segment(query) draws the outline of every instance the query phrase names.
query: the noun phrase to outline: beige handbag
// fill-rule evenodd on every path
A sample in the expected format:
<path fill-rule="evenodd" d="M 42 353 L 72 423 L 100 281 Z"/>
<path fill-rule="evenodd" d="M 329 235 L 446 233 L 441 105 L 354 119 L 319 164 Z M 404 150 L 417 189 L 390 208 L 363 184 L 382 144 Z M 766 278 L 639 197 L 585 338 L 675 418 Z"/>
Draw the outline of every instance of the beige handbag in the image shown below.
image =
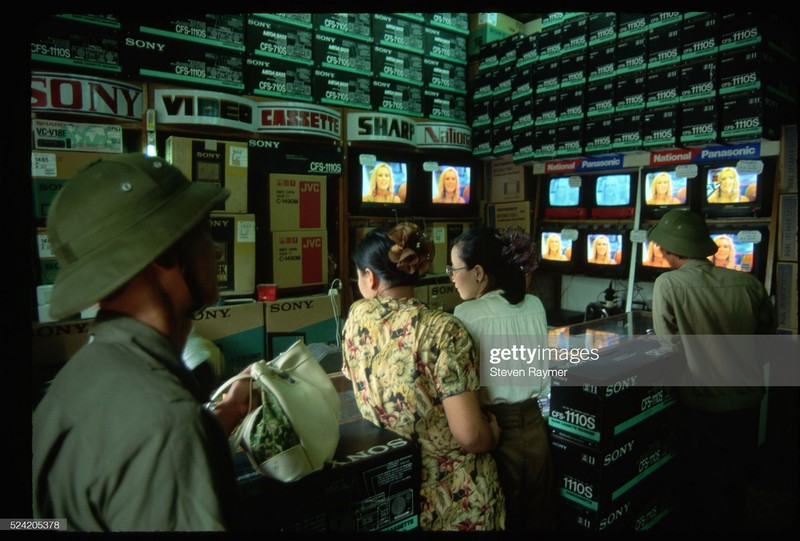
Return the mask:
<path fill-rule="evenodd" d="M 251 378 L 253 390 L 258 389 L 261 395 L 261 405 L 249 413 L 231 435 L 230 444 L 235 453 L 241 448 L 257 471 L 263 475 L 285 482 L 294 481 L 320 469 L 333 458 L 339 439 L 340 398 L 330 379 L 302 341 L 298 340 L 290 348 L 269 363 L 263 360 L 253 364 L 249 375 L 240 374 L 231 378 L 216 390 L 211 399 L 214 403 L 238 380 Z"/>

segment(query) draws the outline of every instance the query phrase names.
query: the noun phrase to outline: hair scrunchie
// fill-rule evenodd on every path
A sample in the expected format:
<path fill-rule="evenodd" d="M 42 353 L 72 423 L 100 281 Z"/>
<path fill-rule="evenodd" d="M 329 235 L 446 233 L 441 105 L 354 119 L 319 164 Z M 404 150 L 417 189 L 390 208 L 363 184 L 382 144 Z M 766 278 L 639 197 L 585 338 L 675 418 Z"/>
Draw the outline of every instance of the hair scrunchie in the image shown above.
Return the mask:
<path fill-rule="evenodd" d="M 391 261 L 396 264 L 399 270 L 408 274 L 418 273 L 419 276 L 423 276 L 430 266 L 434 253 L 434 245 L 415 223 L 404 222 L 397 225 L 389 231 L 387 235 L 395 244 L 390 250 L 388 256 Z"/>

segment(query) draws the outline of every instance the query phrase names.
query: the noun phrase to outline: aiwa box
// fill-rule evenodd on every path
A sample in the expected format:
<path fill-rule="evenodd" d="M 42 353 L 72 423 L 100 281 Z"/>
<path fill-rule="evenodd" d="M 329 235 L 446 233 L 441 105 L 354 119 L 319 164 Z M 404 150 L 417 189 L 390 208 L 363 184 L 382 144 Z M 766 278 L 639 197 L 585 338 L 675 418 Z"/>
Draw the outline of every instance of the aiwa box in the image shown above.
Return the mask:
<path fill-rule="evenodd" d="M 327 230 L 319 229 L 317 230 L 300 230 L 272 232 L 272 282 L 276 284 L 279 289 L 315 285 L 328 285 L 327 246 Z"/>
<path fill-rule="evenodd" d="M 326 228 L 327 220 L 327 180 L 326 176 L 273 173 L 269 175 L 269 200 L 270 230 L 274 232 Z"/>
<path fill-rule="evenodd" d="M 215 210 L 232 213 L 247 213 L 248 146 L 245 142 L 206 139 L 199 139 L 171 136 L 165 142 L 166 160 L 171 163 L 192 181 L 213 183 L 227 188 L 231 191 L 230 197 Z"/>
<path fill-rule="evenodd" d="M 218 346 L 224 357 L 224 377 L 231 377 L 237 374 L 247 366 L 259 360 L 266 358 L 265 316 L 263 303 L 257 302 L 232 304 L 207 308 L 193 317 L 195 329 L 199 335 L 212 341 Z"/>
<path fill-rule="evenodd" d="M 252 296 L 255 289 L 256 224 L 254 214 L 234 214 L 212 213 L 210 217 L 211 235 L 213 239 L 220 247 L 222 254 L 218 262 L 218 276 L 220 295 L 225 296 L 243 295 Z"/>

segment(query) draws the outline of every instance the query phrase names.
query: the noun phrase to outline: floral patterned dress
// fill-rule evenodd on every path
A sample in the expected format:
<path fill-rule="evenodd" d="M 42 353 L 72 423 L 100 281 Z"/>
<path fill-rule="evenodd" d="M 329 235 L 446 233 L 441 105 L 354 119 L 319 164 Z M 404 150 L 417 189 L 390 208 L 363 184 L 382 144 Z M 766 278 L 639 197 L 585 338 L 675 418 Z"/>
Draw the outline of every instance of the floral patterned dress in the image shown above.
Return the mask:
<path fill-rule="evenodd" d="M 472 340 L 466 328 L 451 314 L 429 308 L 418 299 L 378 297 L 374 299 L 356 301 L 352 306 L 344 328 L 344 375 L 352 381 L 356 400 L 363 417 L 378 426 L 389 429 L 421 445 L 422 468 L 420 525 L 423 530 L 502 530 L 505 524 L 505 499 L 499 484 L 496 464 L 490 453 L 465 453 L 450 431 L 442 402 L 445 398 L 479 388 L 478 369 Z"/>

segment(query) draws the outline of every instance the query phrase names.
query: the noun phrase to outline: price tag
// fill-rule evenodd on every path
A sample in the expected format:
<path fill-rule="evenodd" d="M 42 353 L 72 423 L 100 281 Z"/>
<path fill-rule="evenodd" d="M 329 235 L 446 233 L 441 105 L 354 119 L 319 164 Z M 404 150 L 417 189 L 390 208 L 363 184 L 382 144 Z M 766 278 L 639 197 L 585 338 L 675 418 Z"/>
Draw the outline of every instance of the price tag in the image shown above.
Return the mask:
<path fill-rule="evenodd" d="M 629 236 L 631 242 L 644 243 L 647 239 L 647 230 L 638 229 L 636 230 L 631 230 Z"/>
<path fill-rule="evenodd" d="M 739 173 L 748 173 L 761 174 L 763 170 L 763 162 L 760 160 L 741 160 L 737 163 L 736 168 Z"/>
<path fill-rule="evenodd" d="M 561 231 L 560 235 L 563 240 L 569 240 L 573 241 L 577 240 L 578 236 L 578 230 L 569 228 L 566 228 Z"/>
<path fill-rule="evenodd" d="M 751 242 L 756 244 L 761 242 L 762 238 L 761 232 L 757 230 L 742 230 L 737 233 L 737 239 L 741 242 Z"/>

